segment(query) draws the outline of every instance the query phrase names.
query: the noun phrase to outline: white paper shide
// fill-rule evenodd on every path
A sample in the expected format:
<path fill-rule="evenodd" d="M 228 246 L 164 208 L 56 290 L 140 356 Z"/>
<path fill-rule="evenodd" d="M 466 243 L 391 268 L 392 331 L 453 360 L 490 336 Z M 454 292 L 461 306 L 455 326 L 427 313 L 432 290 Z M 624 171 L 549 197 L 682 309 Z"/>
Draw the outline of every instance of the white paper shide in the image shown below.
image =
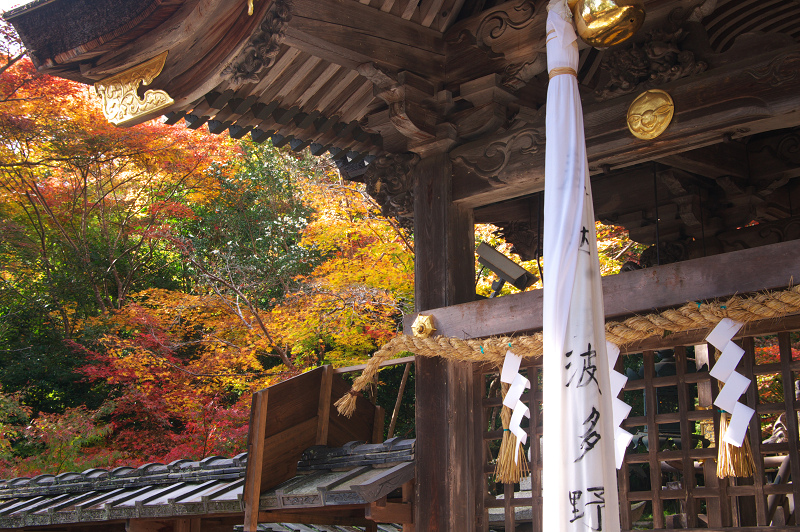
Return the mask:
<path fill-rule="evenodd" d="M 709 374 L 720 381 L 725 383 L 714 401 L 714 405 L 731 414 L 731 418 L 726 432 L 722 437 L 723 441 L 738 447 L 742 447 L 750 420 L 756 411 L 739 401 L 740 396 L 746 392 L 751 383 L 750 379 L 746 378 L 735 370 L 745 352 L 742 348 L 733 342 L 732 338 L 741 328 L 743 324 L 724 317 L 707 337 L 706 341 L 721 351 L 720 357 L 715 363 Z"/>

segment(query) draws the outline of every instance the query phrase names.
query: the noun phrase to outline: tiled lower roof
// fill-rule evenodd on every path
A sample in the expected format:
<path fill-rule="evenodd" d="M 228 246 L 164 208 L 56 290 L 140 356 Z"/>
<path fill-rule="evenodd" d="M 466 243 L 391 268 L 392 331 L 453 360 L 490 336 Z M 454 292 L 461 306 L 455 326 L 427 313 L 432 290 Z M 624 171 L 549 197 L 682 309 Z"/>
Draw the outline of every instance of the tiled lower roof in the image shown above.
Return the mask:
<path fill-rule="evenodd" d="M 176 517 L 196 517 L 212 514 L 240 514 L 244 512 L 242 497 L 247 457 L 246 453 L 232 458 L 210 457 L 200 461 L 179 460 L 168 464 L 147 464 L 137 468 L 121 467 L 109 471 L 100 469 L 0 481 L 0 529 L 90 523 L 129 519 L 160 519 Z M 413 477 L 414 440 L 391 439 L 383 444 L 371 445 L 354 442 L 338 449 L 310 448 L 298 465 L 298 476 L 261 495 L 260 510 L 316 508 L 333 505 L 365 505 L 386 495 L 386 490 L 396 489 Z M 323 528 L 288 528 L 284 525 L 270 525 L 274 531 L 295 530 L 327 530 Z"/>
<path fill-rule="evenodd" d="M 282 523 L 272 523 L 268 524 L 259 524 L 258 528 L 258 532 L 363 532 L 365 527 L 330 525 L 309 525 Z M 402 532 L 402 525 L 378 524 L 377 527 L 379 532 Z M 244 527 L 238 526 L 234 528 L 234 532 L 242 532 Z"/>

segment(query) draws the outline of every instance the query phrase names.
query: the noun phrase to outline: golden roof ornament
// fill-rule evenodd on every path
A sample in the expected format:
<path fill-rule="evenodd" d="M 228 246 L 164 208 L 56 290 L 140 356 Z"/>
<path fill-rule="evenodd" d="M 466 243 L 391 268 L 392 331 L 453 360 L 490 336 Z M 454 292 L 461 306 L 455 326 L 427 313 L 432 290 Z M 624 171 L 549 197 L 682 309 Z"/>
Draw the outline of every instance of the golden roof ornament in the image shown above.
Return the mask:
<path fill-rule="evenodd" d="M 169 52 L 165 51 L 157 56 L 132 68 L 99 81 L 94 84 L 95 91 L 100 96 L 102 104 L 102 110 L 107 120 L 116 126 L 132 124 L 139 121 L 145 114 L 149 116 L 170 106 L 174 101 L 165 90 L 147 90 L 140 99 L 137 91 L 140 85 L 149 85 L 161 72 Z"/>
<path fill-rule="evenodd" d="M 632 134 L 638 138 L 646 140 L 651 140 L 659 136 L 667 129 L 674 115 L 674 102 L 667 92 L 657 89 L 651 89 L 639 95 L 630 105 L 627 115 L 628 127 Z"/>
<path fill-rule="evenodd" d="M 423 315 L 419 314 L 412 325 L 412 332 L 415 337 L 424 338 L 430 337 L 436 330 L 433 323 L 433 317 L 429 315 Z"/>
<path fill-rule="evenodd" d="M 607 48 L 621 43 L 629 39 L 642 25 L 645 19 L 644 0 L 568 0 L 568 4 L 573 14 L 576 31 L 583 41 L 596 48 Z"/>

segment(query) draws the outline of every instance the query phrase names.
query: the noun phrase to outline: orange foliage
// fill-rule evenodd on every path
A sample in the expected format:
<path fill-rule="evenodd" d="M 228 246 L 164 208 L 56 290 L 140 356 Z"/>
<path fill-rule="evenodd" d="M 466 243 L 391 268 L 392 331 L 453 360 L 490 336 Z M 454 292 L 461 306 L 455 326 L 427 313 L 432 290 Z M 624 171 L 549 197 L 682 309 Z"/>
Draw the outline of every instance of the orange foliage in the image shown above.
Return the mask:
<path fill-rule="evenodd" d="M 337 174 L 329 169 L 327 174 L 305 183 L 306 195 L 316 212 L 304 233 L 303 244 L 318 249 L 327 259 L 308 275 L 301 277 L 302 288 L 291 294 L 270 313 L 270 322 L 279 338 L 299 360 L 343 366 L 367 357 L 399 332 L 402 313 L 413 310 L 413 254 L 409 235 L 394 222 L 382 217 L 379 209 L 358 184 L 342 184 Z"/>

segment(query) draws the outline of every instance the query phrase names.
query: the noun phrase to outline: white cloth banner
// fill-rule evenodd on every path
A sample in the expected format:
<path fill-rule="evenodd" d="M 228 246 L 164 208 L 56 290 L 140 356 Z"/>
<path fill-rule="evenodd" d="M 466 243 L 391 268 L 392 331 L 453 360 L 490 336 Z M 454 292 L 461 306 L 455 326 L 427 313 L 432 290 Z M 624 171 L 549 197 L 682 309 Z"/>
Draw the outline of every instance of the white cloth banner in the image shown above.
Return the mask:
<path fill-rule="evenodd" d="M 553 76 L 548 87 L 546 126 L 547 137 L 545 174 L 544 287 L 543 337 L 544 342 L 543 455 L 543 531 L 552 532 L 620 531 L 615 457 L 612 395 L 605 338 L 602 292 L 581 105 L 576 76 L 569 74 Z M 551 0 L 547 24 L 547 58 L 549 72 L 578 68 L 577 40 L 564 0 Z"/>

